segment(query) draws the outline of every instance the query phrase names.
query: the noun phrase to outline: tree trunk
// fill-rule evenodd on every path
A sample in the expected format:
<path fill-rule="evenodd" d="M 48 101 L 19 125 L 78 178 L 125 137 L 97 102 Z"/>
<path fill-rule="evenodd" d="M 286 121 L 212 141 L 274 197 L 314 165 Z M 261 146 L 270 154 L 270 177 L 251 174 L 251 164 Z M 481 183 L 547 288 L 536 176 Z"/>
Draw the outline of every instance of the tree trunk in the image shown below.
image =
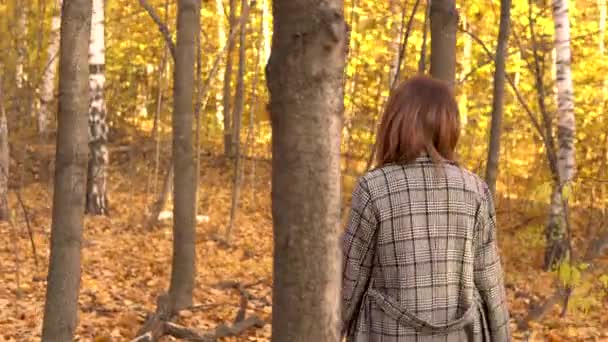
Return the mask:
<path fill-rule="evenodd" d="M 432 0 L 430 9 L 431 43 L 431 73 L 432 77 L 445 81 L 453 85 L 455 81 L 456 53 L 456 36 L 458 20 L 458 15 L 455 4 L 455 0 Z"/>
<path fill-rule="evenodd" d="M 8 128 L 6 114 L 4 107 L 3 84 L 2 74 L 0 77 L 0 221 L 8 221 L 10 218 L 10 214 L 8 206 L 8 188 L 10 164 L 10 154 L 8 136 Z"/>
<path fill-rule="evenodd" d="M 59 82 L 59 106 L 56 157 L 55 186 L 53 198 L 50 256 L 42 336 L 42 341 L 72 341 L 77 322 L 78 295 L 80 282 L 80 255 L 86 188 L 88 141 L 87 128 L 88 118 L 86 114 L 89 104 L 89 88 L 88 50 L 90 35 L 90 21 L 92 10 L 91 0 L 71 0 L 64 3 L 62 7 Z"/>
<path fill-rule="evenodd" d="M 224 18 L 225 14 L 224 9 L 223 0 L 215 0 L 216 8 L 216 14 L 219 19 L 218 21 L 218 29 L 217 33 L 218 43 L 218 50 L 221 51 L 223 50 L 227 42 L 227 38 L 225 28 L 225 23 Z M 222 90 L 219 90 L 218 86 L 218 90 L 215 96 L 216 104 L 216 117 L 218 121 L 223 117 L 223 97 Z M 222 76 L 218 77 L 219 84 L 222 84 Z"/>
<path fill-rule="evenodd" d="M 235 39 L 229 39 L 228 44 L 225 72 L 224 77 L 223 102 L 224 112 L 223 118 L 224 122 L 224 154 L 227 156 L 232 156 L 234 151 L 232 131 L 233 133 L 233 128 L 231 122 L 232 107 L 231 104 L 232 99 L 231 90 L 231 85 L 233 64 L 233 60 L 232 56 L 235 45 Z M 236 25 L 236 0 L 230 0 L 229 19 L 229 36 L 232 36 L 234 30 Z"/>
<path fill-rule="evenodd" d="M 468 35 L 464 35 L 463 40 L 463 49 L 462 66 L 460 82 L 464 82 L 471 72 L 472 48 L 472 38 Z M 467 91 L 467 87 L 463 84 L 460 88 L 460 95 L 458 99 L 459 103 L 458 102 L 459 107 L 461 124 L 461 134 L 465 133 L 466 124 L 468 119 L 468 110 L 469 100 Z M 472 30 L 471 25 L 468 24 L 467 17 L 463 15 L 462 18 L 462 25 L 464 30 L 467 31 Z"/>
<path fill-rule="evenodd" d="M 86 204 L 86 213 L 94 215 L 108 215 L 108 201 L 106 191 L 106 185 L 107 175 L 106 170 L 109 163 L 109 152 L 106 145 L 107 141 L 108 127 L 106 123 L 106 109 L 104 97 L 105 71 L 105 47 L 104 24 L 104 0 L 93 0 L 93 12 L 91 22 L 91 32 L 89 52 L 89 60 L 90 78 L 89 82 L 91 98 L 89 110 L 89 145 L 90 151 L 88 169 Z"/>
<path fill-rule="evenodd" d="M 240 139 L 241 133 L 241 123 L 245 105 L 244 91 L 245 83 L 244 79 L 246 71 L 246 20 L 249 10 L 247 0 L 241 0 L 241 17 L 239 55 L 239 61 L 237 85 L 235 97 L 234 120 L 234 137 L 235 165 L 233 181 L 233 186 L 229 226 L 228 227 L 225 238 L 227 243 L 230 243 L 232 233 L 237 210 L 242 176 Z"/>
<path fill-rule="evenodd" d="M 60 32 L 61 14 L 61 8 L 62 0 L 55 0 L 55 7 L 53 10 L 53 15 L 51 25 L 51 30 L 49 40 L 47 61 L 45 65 L 40 92 L 40 107 L 38 115 L 38 131 L 41 138 L 45 139 L 48 134 L 48 129 L 49 121 L 52 116 L 53 109 L 52 104 L 54 99 L 56 74 L 57 70 Z"/>
<path fill-rule="evenodd" d="M 608 12 L 607 0 L 598 0 L 598 6 L 600 11 L 599 28 L 599 52 L 601 57 L 605 62 L 605 54 L 606 46 L 605 48 L 606 27 Z M 600 178 L 604 179 L 608 179 L 608 135 L 604 135 L 604 140 L 601 159 L 602 163 L 600 175 Z M 608 99 L 608 79 L 605 75 L 602 84 L 602 97 L 600 113 L 605 113 L 606 107 L 606 102 Z M 607 199 L 607 190 L 608 184 L 605 183 L 600 185 L 600 192 L 601 198 Z M 602 118 L 601 124 L 605 127 L 608 122 L 604 115 Z M 604 215 L 608 215 L 608 207 L 604 204 L 603 209 Z"/>
<path fill-rule="evenodd" d="M 272 32 L 270 32 L 270 27 L 268 18 L 270 18 L 269 7 L 269 0 L 262 0 L 262 31 L 263 33 L 262 38 L 264 43 L 263 48 L 264 53 L 263 58 L 263 62 L 265 66 L 269 59 L 271 50 L 271 42 Z"/>
<path fill-rule="evenodd" d="M 342 0 L 275 0 L 273 4 L 274 28 L 272 51 L 267 69 L 272 129 L 272 208 L 274 232 L 273 314 L 272 341 L 338 341 L 340 316 L 341 258 L 339 245 L 340 217 L 340 139 L 343 111 L 343 82 L 347 42 L 347 28 L 344 19 Z"/>
<path fill-rule="evenodd" d="M 24 70 L 24 66 L 27 53 L 27 16 L 28 0 L 17 0 L 15 4 L 15 17 L 16 21 L 15 30 L 16 52 L 15 75 L 16 88 L 20 90 L 23 88 L 26 77 Z"/>
<path fill-rule="evenodd" d="M 193 124 L 194 69 L 196 56 L 196 43 L 200 25 L 200 0 L 178 0 L 177 35 L 176 56 L 174 78 L 173 146 L 174 170 L 174 222 L 173 259 L 170 288 L 169 292 L 171 309 L 175 311 L 182 309 L 191 305 L 195 278 L 195 201 L 197 185 L 196 181 L 192 131 Z"/>
<path fill-rule="evenodd" d="M 564 241 L 567 237 L 564 207 L 563 201 L 567 202 L 569 198 L 562 198 L 562 189 L 571 183 L 575 170 L 575 156 L 574 143 L 575 127 L 573 86 L 571 66 L 570 29 L 567 0 L 553 0 L 553 15 L 555 31 L 556 66 L 556 80 L 558 109 L 557 113 L 558 119 L 557 139 L 558 143 L 557 159 L 558 175 L 558 186 L 553 196 L 551 214 L 560 217 L 557 221 L 553 220 L 551 230 L 548 235 L 547 253 L 546 268 L 550 267 L 563 259 L 566 250 L 557 246 L 564 246 Z"/>
<path fill-rule="evenodd" d="M 510 16 L 511 0 L 501 0 L 501 9 L 497 49 L 495 57 L 495 66 L 493 96 L 491 125 L 486 172 L 486 181 L 493 195 L 496 193 L 496 184 L 498 173 L 500 149 L 500 143 L 504 105 L 505 81 L 505 64 L 508 45 L 510 26 Z"/>
<path fill-rule="evenodd" d="M 430 23 L 429 24 L 430 18 L 430 10 L 431 8 L 430 4 L 431 0 L 427 0 L 425 12 L 423 32 L 423 37 L 421 47 L 420 56 L 418 64 L 418 73 L 423 75 L 426 71 L 427 53 L 427 40 Z"/>
<path fill-rule="evenodd" d="M 391 36 L 394 37 L 389 44 L 389 51 L 394 54 L 389 67 L 389 81 L 388 88 L 392 90 L 397 80 L 397 71 L 401 62 L 400 49 L 405 23 L 405 15 L 406 11 L 405 6 L 405 2 L 396 0 L 389 0 L 389 7 L 390 11 L 393 15 L 396 13 L 400 13 L 400 24 L 393 22 L 390 29 Z M 397 7 L 402 7 L 400 12 Z"/>

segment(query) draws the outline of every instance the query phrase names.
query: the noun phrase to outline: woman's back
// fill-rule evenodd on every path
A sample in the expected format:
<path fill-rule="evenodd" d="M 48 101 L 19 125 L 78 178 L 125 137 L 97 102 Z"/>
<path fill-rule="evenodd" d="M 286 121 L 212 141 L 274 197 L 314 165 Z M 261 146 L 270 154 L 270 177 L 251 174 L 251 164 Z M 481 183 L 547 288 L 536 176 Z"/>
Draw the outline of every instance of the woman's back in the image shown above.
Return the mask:
<path fill-rule="evenodd" d="M 359 319 L 351 329 L 351 341 L 374 341 L 378 339 L 393 341 L 404 341 L 415 336 L 422 340 L 483 340 L 483 334 L 503 330 L 508 334 L 508 315 L 506 308 L 493 318 L 494 322 L 484 329 L 484 322 L 477 317 L 484 313 L 477 305 L 483 297 L 491 298 L 490 306 L 504 305 L 504 290 L 495 277 L 503 276 L 491 270 L 500 270 L 500 263 L 496 249 L 488 245 L 494 238 L 495 225 L 490 195 L 484 182 L 475 175 L 451 163 L 436 165 L 428 156 L 421 156 L 414 161 L 403 165 L 388 165 L 370 172 L 361 178 L 353 196 L 353 212 L 349 224 L 351 234 L 346 234 L 347 258 L 363 261 L 357 265 L 345 264 L 345 279 L 354 279 L 351 283 L 345 282 L 345 294 L 364 291 L 365 298 L 354 314 Z M 363 285 L 355 274 L 361 272 L 361 266 L 369 270 L 369 281 Z"/>
<path fill-rule="evenodd" d="M 343 296 L 342 316 L 344 329 L 349 341 L 363 342 L 374 341 L 392 342 L 415 341 L 504 341 L 510 340 L 509 321 L 502 270 L 497 249 L 495 215 L 492 197 L 486 184 L 475 175 L 459 167 L 453 162 L 460 129 L 458 107 L 449 84 L 419 75 L 400 85 L 391 95 L 379 126 L 376 142 L 376 168 L 360 179 L 353 193 L 351 213 L 344 239 Z"/>

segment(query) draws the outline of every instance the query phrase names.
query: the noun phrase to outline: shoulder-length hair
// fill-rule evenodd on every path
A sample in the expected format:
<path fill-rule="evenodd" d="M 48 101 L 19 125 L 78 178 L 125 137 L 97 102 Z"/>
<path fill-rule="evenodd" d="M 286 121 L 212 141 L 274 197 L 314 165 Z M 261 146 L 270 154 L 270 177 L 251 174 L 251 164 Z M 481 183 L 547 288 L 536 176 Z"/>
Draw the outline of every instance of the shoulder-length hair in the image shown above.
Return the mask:
<path fill-rule="evenodd" d="M 460 133 L 460 121 L 458 107 L 451 88 L 447 83 L 424 76 L 416 76 L 399 85 L 393 92 L 390 97 L 379 127 L 376 140 L 376 167 L 381 167 L 388 164 L 411 162 L 426 152 L 436 164 L 444 161 L 455 162 L 455 149 Z"/>

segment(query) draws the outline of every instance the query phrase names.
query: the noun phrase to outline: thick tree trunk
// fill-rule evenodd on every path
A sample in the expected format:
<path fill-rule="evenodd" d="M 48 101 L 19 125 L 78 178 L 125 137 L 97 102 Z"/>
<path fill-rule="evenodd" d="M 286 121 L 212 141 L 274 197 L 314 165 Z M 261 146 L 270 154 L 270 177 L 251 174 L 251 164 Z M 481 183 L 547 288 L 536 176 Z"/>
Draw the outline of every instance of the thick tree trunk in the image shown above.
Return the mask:
<path fill-rule="evenodd" d="M 90 35 L 90 21 L 92 10 L 91 0 L 71 0 L 64 3 L 62 7 L 59 82 L 59 106 L 56 157 L 55 185 L 53 204 L 49 269 L 42 336 L 42 341 L 72 341 L 77 322 L 78 295 L 80 282 L 80 258 L 84 208 L 85 204 L 88 143 L 87 127 L 88 119 L 86 114 L 89 106 L 89 87 L 88 50 Z"/>
<path fill-rule="evenodd" d="M 430 9 L 431 43 L 431 73 L 432 77 L 443 80 L 453 85 L 455 81 L 456 55 L 456 38 L 458 19 L 458 15 L 455 4 L 455 0 L 432 0 Z"/>
<path fill-rule="evenodd" d="M 567 0 L 553 0 L 553 15 L 555 30 L 555 47 L 556 51 L 555 72 L 557 92 L 558 114 L 558 121 L 557 138 L 558 144 L 557 159 L 558 185 L 554 192 L 551 207 L 551 216 L 549 228 L 547 235 L 547 249 L 545 263 L 546 268 L 550 268 L 563 259 L 567 251 L 564 247 L 567 233 L 567 224 L 564 209 L 564 200 L 567 204 L 568 198 L 562 198 L 562 189 L 571 183 L 575 170 L 575 157 L 574 142 L 575 128 L 574 105 L 574 95 L 571 66 L 570 29 Z"/>
<path fill-rule="evenodd" d="M 229 39 L 228 44 L 225 72 L 224 77 L 223 102 L 224 113 L 223 117 L 224 125 L 224 154 L 227 156 L 232 156 L 234 151 L 233 141 L 233 137 L 232 135 L 233 129 L 231 121 L 232 110 L 231 101 L 232 101 L 231 88 L 233 61 L 232 55 L 235 47 L 235 39 Z M 236 25 L 236 0 L 230 0 L 229 19 L 229 35 L 231 38 Z"/>
<path fill-rule="evenodd" d="M 40 107 L 38 115 L 38 131 L 42 139 L 47 138 L 49 122 L 52 115 L 53 109 L 52 104 L 54 99 L 56 74 L 57 70 L 59 46 L 61 15 L 61 8 L 62 0 L 55 0 L 55 5 L 51 25 L 51 30 L 49 38 L 49 43 L 47 53 L 47 60 L 43 74 L 40 92 Z"/>
<path fill-rule="evenodd" d="M 182 309 L 191 305 L 195 278 L 195 202 L 197 185 L 196 181 L 192 130 L 193 124 L 194 69 L 196 56 L 197 37 L 200 25 L 200 0 L 178 0 L 177 34 L 176 57 L 174 77 L 173 147 L 174 169 L 174 224 L 173 259 L 170 288 L 169 292 L 171 308 L 175 311 Z"/>
<path fill-rule="evenodd" d="M 275 239 L 274 247 L 273 292 L 273 316 L 272 341 L 339 341 L 340 276 L 341 261 L 339 244 L 340 220 L 340 140 L 343 110 L 343 82 L 347 42 L 347 28 L 343 18 L 343 0 L 274 0 L 273 4 L 274 28 L 271 57 L 267 68 L 272 128 L 272 208 Z"/>
<path fill-rule="evenodd" d="M 0 75 L 0 221 L 8 221 L 10 218 L 10 214 L 8 206 L 8 186 L 9 178 L 10 158 L 10 154 L 8 136 L 8 127 L 6 113 L 4 109 L 3 83 L 2 75 Z"/>
<path fill-rule="evenodd" d="M 486 173 L 486 181 L 493 195 L 496 193 L 496 183 L 498 174 L 502 121 L 504 105 L 505 81 L 505 64 L 508 45 L 510 26 L 510 16 L 511 0 L 501 0 L 501 9 L 497 49 L 495 57 L 495 65 L 493 95 L 492 114 Z"/>
<path fill-rule="evenodd" d="M 242 175 L 240 138 L 241 136 L 241 123 L 245 105 L 245 96 L 244 92 L 246 67 L 246 20 L 249 10 L 247 0 L 241 0 L 241 17 L 239 55 L 239 61 L 237 85 L 235 96 L 234 121 L 234 137 L 235 165 L 233 181 L 233 188 L 231 204 L 230 219 L 228 228 L 226 232 L 226 241 L 230 243 L 232 233 L 238 208 L 238 203 L 240 191 Z"/>
<path fill-rule="evenodd" d="M 93 0 L 93 11 L 91 23 L 91 34 L 89 52 L 89 60 L 90 78 L 89 83 L 91 100 L 89 110 L 89 144 L 90 152 L 88 168 L 86 203 L 86 213 L 94 215 L 108 215 L 108 202 L 106 188 L 107 174 L 106 170 L 109 163 L 109 152 L 106 145 L 108 132 L 108 126 L 106 122 L 106 109 L 104 97 L 105 71 L 105 47 L 104 24 L 104 0 Z"/>

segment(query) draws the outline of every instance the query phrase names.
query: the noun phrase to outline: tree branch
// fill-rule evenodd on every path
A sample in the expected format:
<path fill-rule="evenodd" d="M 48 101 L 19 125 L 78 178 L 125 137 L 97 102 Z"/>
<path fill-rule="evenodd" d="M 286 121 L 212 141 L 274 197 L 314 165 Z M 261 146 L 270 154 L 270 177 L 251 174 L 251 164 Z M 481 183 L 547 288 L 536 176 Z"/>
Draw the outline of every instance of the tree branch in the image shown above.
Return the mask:
<path fill-rule="evenodd" d="M 163 23 L 159 16 L 151 5 L 145 0 L 139 0 L 140 5 L 144 8 L 158 27 L 159 30 L 163 36 L 170 51 L 174 61 L 176 57 L 176 48 L 167 25 Z"/>
<path fill-rule="evenodd" d="M 540 124 L 529 106 L 516 86 L 511 76 L 505 71 L 505 76 L 517 99 L 521 106 L 523 107 L 537 132 L 545 145 L 548 143 Z M 482 40 L 470 31 L 461 29 L 462 32 L 470 36 L 474 41 L 480 45 L 488 57 L 493 60 L 494 59 L 494 55 Z"/>

